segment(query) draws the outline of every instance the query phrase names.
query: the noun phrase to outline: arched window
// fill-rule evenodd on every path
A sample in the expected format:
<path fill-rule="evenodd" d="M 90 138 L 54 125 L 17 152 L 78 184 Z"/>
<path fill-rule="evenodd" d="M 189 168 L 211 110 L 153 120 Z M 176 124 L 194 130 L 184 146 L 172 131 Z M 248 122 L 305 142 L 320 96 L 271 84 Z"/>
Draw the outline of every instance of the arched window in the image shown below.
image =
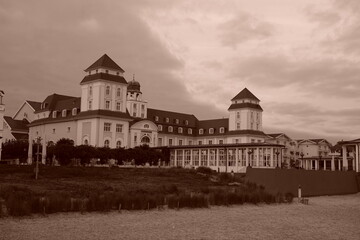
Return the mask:
<path fill-rule="evenodd" d="M 89 144 L 87 139 L 84 140 L 84 145 L 88 145 Z"/>
<path fill-rule="evenodd" d="M 121 148 L 121 141 L 120 140 L 116 142 L 116 148 Z"/>
<path fill-rule="evenodd" d="M 77 108 L 73 108 L 72 110 L 72 114 L 73 116 L 77 114 Z"/>
<path fill-rule="evenodd" d="M 110 146 L 110 141 L 109 140 L 105 140 L 104 143 L 104 147 L 105 147 L 109 148 Z"/>
<path fill-rule="evenodd" d="M 219 130 L 220 133 L 224 133 L 225 131 L 224 127 L 221 127 Z"/>
<path fill-rule="evenodd" d="M 168 132 L 173 132 L 173 127 L 171 126 L 168 127 Z"/>
<path fill-rule="evenodd" d="M 183 128 L 181 127 L 178 128 L 178 133 L 183 133 Z"/>
<path fill-rule="evenodd" d="M 106 86 L 106 95 L 110 95 L 110 86 Z"/>
<path fill-rule="evenodd" d="M 199 129 L 199 134 L 204 134 L 204 129 Z"/>
<path fill-rule="evenodd" d="M 144 128 L 149 128 L 149 124 L 144 124 Z"/>
<path fill-rule="evenodd" d="M 188 134 L 192 134 L 192 129 L 190 127 L 188 130 Z"/>
<path fill-rule="evenodd" d="M 163 130 L 162 125 L 158 125 L 158 131 L 162 131 Z"/>
<path fill-rule="evenodd" d="M 209 134 L 214 134 L 214 128 L 210 128 L 209 130 Z"/>

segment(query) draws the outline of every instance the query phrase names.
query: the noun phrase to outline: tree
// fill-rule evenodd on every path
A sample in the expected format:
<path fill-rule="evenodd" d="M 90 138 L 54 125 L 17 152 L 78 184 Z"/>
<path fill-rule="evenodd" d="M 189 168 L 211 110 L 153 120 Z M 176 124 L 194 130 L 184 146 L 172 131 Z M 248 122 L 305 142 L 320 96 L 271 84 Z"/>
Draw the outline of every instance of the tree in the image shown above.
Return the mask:
<path fill-rule="evenodd" d="M 96 151 L 95 147 L 87 145 L 78 145 L 80 146 L 76 146 L 75 149 L 74 157 L 79 158 L 82 165 L 83 164 L 89 164 L 91 159 L 95 157 L 96 153 Z"/>
<path fill-rule="evenodd" d="M 26 161 L 28 154 L 28 141 L 20 140 L 11 140 L 4 142 L 2 145 L 2 158 L 5 159 L 19 159 L 21 163 L 22 162 Z"/>
<path fill-rule="evenodd" d="M 74 156 L 75 151 L 74 150 L 74 141 L 70 139 L 63 138 L 59 140 L 58 140 L 54 148 L 54 153 L 57 159 L 61 165 L 69 165 L 71 162 L 71 160 Z"/>

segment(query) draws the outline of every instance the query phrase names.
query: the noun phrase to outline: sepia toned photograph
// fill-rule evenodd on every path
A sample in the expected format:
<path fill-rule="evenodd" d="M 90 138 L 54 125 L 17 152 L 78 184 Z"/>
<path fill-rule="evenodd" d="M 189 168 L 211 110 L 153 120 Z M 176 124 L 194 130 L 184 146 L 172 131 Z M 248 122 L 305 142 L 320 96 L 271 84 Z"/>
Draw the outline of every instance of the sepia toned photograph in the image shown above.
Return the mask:
<path fill-rule="evenodd" d="M 319 0 L 315 1 L 261 0 L 80 0 L 73 1 L 28 0 L 0 0 L 0 240 L 171 239 L 213 240 L 228 239 L 360 239 L 360 77 L 360 0 Z"/>

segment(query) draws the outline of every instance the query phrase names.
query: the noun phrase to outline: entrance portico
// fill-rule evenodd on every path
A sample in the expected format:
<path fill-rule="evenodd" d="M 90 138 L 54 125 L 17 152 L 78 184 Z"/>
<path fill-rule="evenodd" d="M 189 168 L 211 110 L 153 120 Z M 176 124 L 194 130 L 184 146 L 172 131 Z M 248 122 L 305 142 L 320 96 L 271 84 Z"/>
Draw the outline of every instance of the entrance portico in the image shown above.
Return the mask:
<path fill-rule="evenodd" d="M 354 139 L 356 140 L 349 141 L 345 141 L 339 142 L 342 148 L 342 156 L 343 170 L 353 170 L 357 172 L 360 172 L 360 139 Z"/>

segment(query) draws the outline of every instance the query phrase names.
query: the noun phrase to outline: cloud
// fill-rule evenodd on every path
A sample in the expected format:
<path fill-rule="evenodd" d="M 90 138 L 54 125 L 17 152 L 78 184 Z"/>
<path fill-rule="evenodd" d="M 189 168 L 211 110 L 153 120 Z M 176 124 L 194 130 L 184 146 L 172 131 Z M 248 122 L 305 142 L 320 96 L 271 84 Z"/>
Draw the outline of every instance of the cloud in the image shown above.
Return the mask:
<path fill-rule="evenodd" d="M 99 30 L 100 26 L 99 22 L 95 19 L 94 18 L 91 18 L 84 20 L 80 22 L 80 27 L 86 30 L 91 31 L 95 31 Z"/>
<path fill-rule="evenodd" d="M 315 8 L 312 6 L 308 6 L 305 10 L 305 12 L 307 15 L 310 21 L 315 22 L 317 22 L 321 28 L 326 27 L 331 27 L 338 23 L 341 19 L 341 16 L 334 10 L 319 10 Z"/>
<path fill-rule="evenodd" d="M 275 27 L 268 22 L 260 20 L 253 16 L 247 13 L 239 12 L 237 15 L 226 21 L 218 26 L 218 30 L 220 31 L 220 38 L 223 45 L 231 47 L 236 48 L 238 44 L 245 43 L 243 42 L 254 40 L 262 40 L 271 37 L 274 33 Z"/>
<path fill-rule="evenodd" d="M 357 62 L 340 59 L 294 59 L 290 57 L 282 55 L 276 55 L 274 56 L 255 56 L 245 57 L 232 61 L 235 63 L 231 68 L 230 77 L 235 78 L 239 78 L 254 85 L 261 86 L 268 88 L 282 88 L 286 86 L 291 86 L 300 91 L 325 96 L 335 96 L 345 98 L 359 98 L 358 89 L 360 84 L 358 76 L 360 75 L 360 69 Z"/>

